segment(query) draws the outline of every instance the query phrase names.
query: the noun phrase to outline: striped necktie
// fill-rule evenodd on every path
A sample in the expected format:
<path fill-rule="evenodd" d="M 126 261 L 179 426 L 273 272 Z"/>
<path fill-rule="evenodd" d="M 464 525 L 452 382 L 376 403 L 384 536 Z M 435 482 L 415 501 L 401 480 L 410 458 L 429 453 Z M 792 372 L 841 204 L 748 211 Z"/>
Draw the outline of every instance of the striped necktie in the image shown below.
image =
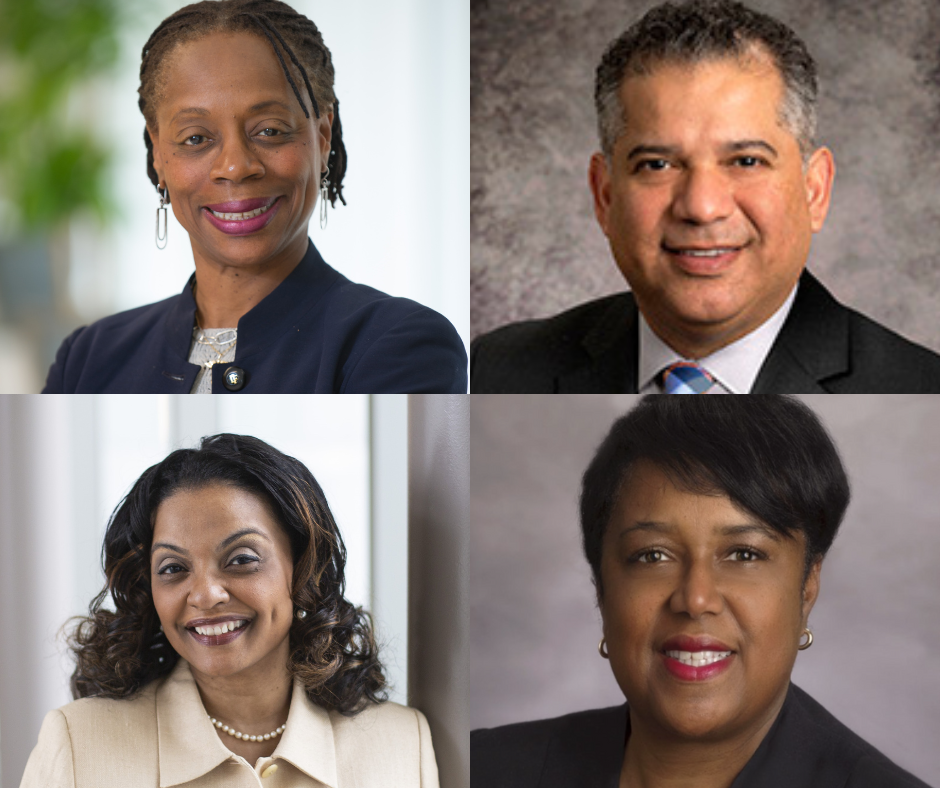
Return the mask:
<path fill-rule="evenodd" d="M 665 368 L 662 374 L 663 386 L 666 394 L 699 394 L 706 393 L 714 386 L 714 380 L 702 367 L 690 362 L 677 362 Z"/>

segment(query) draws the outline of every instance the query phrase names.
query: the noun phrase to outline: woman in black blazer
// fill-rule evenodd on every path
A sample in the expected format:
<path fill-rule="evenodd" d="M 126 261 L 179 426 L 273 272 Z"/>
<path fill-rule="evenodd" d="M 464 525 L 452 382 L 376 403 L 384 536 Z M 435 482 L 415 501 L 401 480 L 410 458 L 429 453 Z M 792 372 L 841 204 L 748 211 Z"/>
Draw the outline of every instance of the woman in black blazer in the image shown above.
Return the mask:
<path fill-rule="evenodd" d="M 584 551 L 591 568 L 603 624 L 599 654 L 609 662 L 627 705 L 471 733 L 472 785 L 476 788 L 691 786 L 698 788 L 852 788 L 925 787 L 855 734 L 789 680 L 798 653 L 814 642 L 807 620 L 819 592 L 821 567 L 849 503 L 849 484 L 835 446 L 812 411 L 798 401 L 777 394 L 758 397 L 648 397 L 614 424 L 583 476 L 580 512 Z"/>
<path fill-rule="evenodd" d="M 400 392 L 465 393 L 467 355 L 457 332 L 443 316 L 417 303 L 350 282 L 324 262 L 307 236 L 307 227 L 318 200 L 322 227 L 328 205 L 343 200 L 342 184 L 347 162 L 330 52 L 313 22 L 278 0 L 221 0 L 188 5 L 165 19 L 143 47 L 139 106 L 146 120 L 147 170 L 160 198 L 156 230 L 158 247 L 166 242 L 167 204 L 190 236 L 196 271 L 179 296 L 107 318 L 76 331 L 63 342 L 48 377 L 44 393 L 263 393 Z"/>

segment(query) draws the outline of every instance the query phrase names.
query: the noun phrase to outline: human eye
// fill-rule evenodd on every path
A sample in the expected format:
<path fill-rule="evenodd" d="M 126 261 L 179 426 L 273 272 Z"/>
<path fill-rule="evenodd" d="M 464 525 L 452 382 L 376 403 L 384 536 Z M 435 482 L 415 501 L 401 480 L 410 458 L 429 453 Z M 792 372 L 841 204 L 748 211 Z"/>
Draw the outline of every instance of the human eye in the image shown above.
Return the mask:
<path fill-rule="evenodd" d="M 657 548 L 647 548 L 633 555 L 630 562 L 645 564 L 656 564 L 664 562 L 667 558 L 665 551 Z"/>
<path fill-rule="evenodd" d="M 750 546 L 741 546 L 733 548 L 730 554 L 732 556 L 731 560 L 740 562 L 751 563 L 767 559 L 766 554 Z"/>
<path fill-rule="evenodd" d="M 668 161 L 662 158 L 649 158 L 638 161 L 635 167 L 635 172 L 661 172 L 667 169 L 671 165 Z"/>
<path fill-rule="evenodd" d="M 259 136 L 264 136 L 271 137 L 281 135 L 284 133 L 280 130 L 275 128 L 270 127 L 266 127 L 259 132 Z"/>
<path fill-rule="evenodd" d="M 202 135 L 192 135 L 183 140 L 182 145 L 189 147 L 196 147 L 202 144 L 206 137 Z"/>
<path fill-rule="evenodd" d="M 761 157 L 753 155 L 743 155 L 735 158 L 734 161 L 735 165 L 742 168 L 749 169 L 757 168 L 766 164 L 766 160 Z"/>
<path fill-rule="evenodd" d="M 156 574 L 165 576 L 174 575 L 186 570 L 178 564 L 168 564 L 161 567 Z"/>
<path fill-rule="evenodd" d="M 259 561 L 258 557 L 250 554 L 239 554 L 235 556 L 229 564 L 235 566 L 246 566 L 252 563 L 256 563 Z"/>

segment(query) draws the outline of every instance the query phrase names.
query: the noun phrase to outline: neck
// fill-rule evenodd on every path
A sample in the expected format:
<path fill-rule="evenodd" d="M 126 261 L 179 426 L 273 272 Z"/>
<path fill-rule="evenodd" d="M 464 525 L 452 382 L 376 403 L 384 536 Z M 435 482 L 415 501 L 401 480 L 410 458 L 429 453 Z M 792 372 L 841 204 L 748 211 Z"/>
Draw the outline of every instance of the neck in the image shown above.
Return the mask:
<path fill-rule="evenodd" d="M 218 259 L 192 243 L 196 272 L 196 282 L 194 293 L 197 308 L 196 317 L 198 324 L 204 328 L 236 328 L 239 320 L 279 286 L 301 261 L 307 249 L 307 239 L 305 235 L 278 254 L 259 263 L 235 263 Z"/>
<path fill-rule="evenodd" d="M 792 291 L 788 291 L 782 299 L 771 302 L 744 321 L 739 318 L 717 323 L 677 323 L 675 315 L 667 310 L 657 309 L 656 304 L 642 303 L 637 298 L 637 305 L 650 328 L 664 343 L 684 358 L 694 360 L 702 359 L 750 334 L 770 320 L 783 305 Z"/>
<path fill-rule="evenodd" d="M 207 713 L 238 731 L 250 735 L 264 734 L 273 731 L 287 720 L 293 685 L 291 676 L 287 668 L 287 640 L 283 648 L 277 650 L 265 664 L 256 665 L 231 676 L 217 677 L 204 675 L 190 666 Z"/>
<path fill-rule="evenodd" d="M 631 730 L 625 753 L 620 779 L 620 788 L 728 788 L 753 755 L 777 718 L 785 698 L 786 692 L 774 703 L 764 719 L 757 725 L 721 741 L 700 742 L 678 739 L 662 732 L 656 725 L 645 726 L 630 709 Z"/>
<path fill-rule="evenodd" d="M 733 330 L 717 330 L 713 327 L 703 330 L 693 327 L 687 328 L 670 324 L 644 312 L 644 316 L 651 330 L 669 347 L 684 358 L 692 360 L 702 359 L 742 338 L 762 324 L 750 325 Z"/>

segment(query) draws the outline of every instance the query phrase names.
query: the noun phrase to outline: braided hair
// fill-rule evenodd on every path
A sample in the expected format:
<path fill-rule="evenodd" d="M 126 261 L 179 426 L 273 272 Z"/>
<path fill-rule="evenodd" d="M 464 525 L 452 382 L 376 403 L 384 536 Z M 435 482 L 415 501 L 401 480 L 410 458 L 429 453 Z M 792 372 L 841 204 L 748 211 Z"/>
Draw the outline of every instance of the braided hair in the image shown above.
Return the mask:
<path fill-rule="evenodd" d="M 280 0 L 202 0 L 179 10 L 165 19 L 152 34 L 143 48 L 140 72 L 139 107 L 148 125 L 156 129 L 156 105 L 166 88 L 163 66 L 167 55 L 180 44 L 214 32 L 249 32 L 264 36 L 269 42 L 306 117 L 310 119 L 310 111 L 319 120 L 321 108 L 332 106 L 333 112 L 331 147 L 327 163 L 329 170 L 326 192 L 330 203 L 334 208 L 338 199 L 346 205 L 342 192 L 342 182 L 347 168 L 347 156 L 343 141 L 338 101 L 333 90 L 334 70 L 330 51 L 323 41 L 321 33 L 313 22 Z M 159 192 L 159 178 L 154 167 L 153 144 L 146 126 L 143 137 L 147 148 L 147 173 Z M 310 104 L 308 108 L 281 50 L 285 53 L 302 78 Z"/>

